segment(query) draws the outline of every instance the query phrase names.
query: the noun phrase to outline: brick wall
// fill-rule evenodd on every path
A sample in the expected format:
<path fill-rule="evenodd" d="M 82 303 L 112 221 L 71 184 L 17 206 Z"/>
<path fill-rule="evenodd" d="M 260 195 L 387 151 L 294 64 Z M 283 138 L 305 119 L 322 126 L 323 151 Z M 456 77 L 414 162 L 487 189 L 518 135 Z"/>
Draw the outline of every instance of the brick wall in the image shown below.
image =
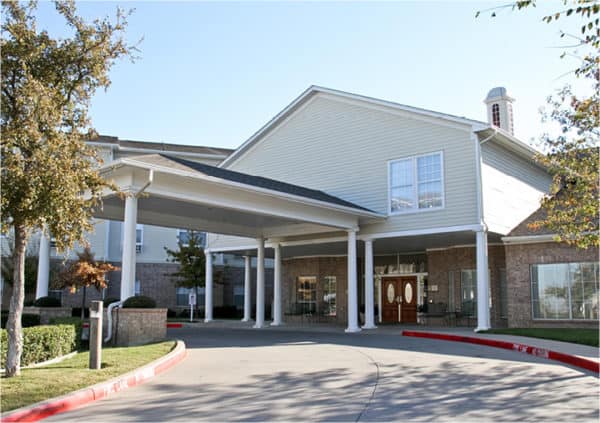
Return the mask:
<path fill-rule="evenodd" d="M 335 322 L 341 324 L 347 322 L 347 262 L 346 257 L 315 257 L 313 258 L 307 258 L 287 259 L 283 261 L 282 272 L 282 283 L 283 313 L 288 313 L 292 310 L 292 306 L 297 300 L 297 278 L 300 276 L 315 276 L 317 279 L 317 304 L 323 301 L 324 289 L 323 280 L 325 276 L 336 276 L 336 313 Z M 284 315 L 284 322 L 287 317 Z"/>
<path fill-rule="evenodd" d="M 113 310 L 113 337 L 111 341 L 113 346 L 122 346 L 139 345 L 148 343 L 161 341 L 166 338 L 166 322 L 167 308 L 160 309 L 119 309 Z"/>
<path fill-rule="evenodd" d="M 573 321 L 551 320 L 533 320 L 532 314 L 530 268 L 534 264 L 542 264 L 598 261 L 598 248 L 591 248 L 587 250 L 581 250 L 562 244 L 549 242 L 547 243 L 523 244 L 518 245 L 510 244 L 505 245 L 507 268 L 508 300 L 508 311 L 509 319 L 508 323 L 510 327 L 587 327 L 598 328 L 598 321 Z"/>
<path fill-rule="evenodd" d="M 427 298 L 428 302 L 449 304 L 449 287 L 450 273 L 452 272 L 454 279 L 454 302 L 456 310 L 461 307 L 460 287 L 461 270 L 469 270 L 476 269 L 476 247 L 465 247 L 463 248 L 451 248 L 443 250 L 427 251 L 428 283 L 429 289 Z M 500 318 L 500 270 L 506 268 L 504 246 L 488 246 L 488 265 L 490 272 L 490 285 L 492 300 L 492 307 L 490 313 L 491 326 L 496 327 L 506 326 L 506 319 Z M 433 293 L 430 286 L 437 285 L 438 291 Z M 475 320 L 471 323 L 476 324 Z"/>

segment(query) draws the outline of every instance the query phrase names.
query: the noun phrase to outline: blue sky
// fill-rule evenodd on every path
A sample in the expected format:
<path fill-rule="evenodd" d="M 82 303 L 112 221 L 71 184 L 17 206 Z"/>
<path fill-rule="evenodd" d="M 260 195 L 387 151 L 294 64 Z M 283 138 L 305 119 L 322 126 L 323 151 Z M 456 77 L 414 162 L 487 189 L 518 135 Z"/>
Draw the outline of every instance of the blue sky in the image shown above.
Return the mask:
<path fill-rule="evenodd" d="M 515 99 L 515 134 L 524 141 L 536 138 L 542 131 L 538 110 L 553 91 L 574 78 L 563 75 L 578 65 L 573 59 L 559 59 L 562 42 L 557 33 L 569 22 L 553 25 L 540 22 L 544 12 L 558 10 L 561 2 L 544 0 L 543 7 L 523 12 L 500 11 L 493 20 L 488 13 L 476 18 L 474 12 L 509 2 L 398 2 L 377 3 L 341 2 L 217 2 L 80 2 L 79 9 L 85 17 L 112 15 L 117 5 L 136 9 L 130 20 L 128 38 L 133 42 L 143 37 L 140 58 L 134 65 L 127 61 L 118 63 L 110 73 L 113 83 L 108 92 L 99 92 L 94 99 L 91 111 L 94 125 L 100 133 L 126 139 L 236 148 L 312 83 L 328 87 L 486 121 L 483 99 L 490 88 L 503 85 Z M 38 25 L 60 35 L 63 26 L 50 3 L 40 3 Z"/>

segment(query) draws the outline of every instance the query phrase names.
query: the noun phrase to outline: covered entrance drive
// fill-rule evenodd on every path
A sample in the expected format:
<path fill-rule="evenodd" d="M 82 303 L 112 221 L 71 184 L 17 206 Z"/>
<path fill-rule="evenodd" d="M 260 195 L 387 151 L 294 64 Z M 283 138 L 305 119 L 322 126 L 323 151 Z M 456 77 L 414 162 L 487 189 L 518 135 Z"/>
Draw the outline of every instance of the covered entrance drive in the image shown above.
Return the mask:
<path fill-rule="evenodd" d="M 347 246 L 347 296 L 348 332 L 359 331 L 358 320 L 356 257 L 357 232 L 362 224 L 383 220 L 384 216 L 320 191 L 265 178 L 244 174 L 186 160 L 168 157 L 157 154 L 120 159 L 101 169 L 101 173 L 106 179 L 115 183 L 126 195 L 124 199 L 112 192 L 106 192 L 103 208 L 95 213 L 96 218 L 124 221 L 121 288 L 121 300 L 134 295 L 136 251 L 136 223 L 167 227 L 180 228 L 251 238 L 256 241 L 257 268 L 256 307 L 256 328 L 263 327 L 265 317 L 265 278 L 264 273 L 265 241 L 268 240 L 274 259 L 274 281 L 273 326 L 282 323 L 281 239 L 290 236 L 332 233 L 344 236 Z M 213 292 L 212 256 L 209 249 L 206 255 L 205 321 L 212 321 Z M 249 317 L 249 278 L 246 274 L 246 313 Z"/>

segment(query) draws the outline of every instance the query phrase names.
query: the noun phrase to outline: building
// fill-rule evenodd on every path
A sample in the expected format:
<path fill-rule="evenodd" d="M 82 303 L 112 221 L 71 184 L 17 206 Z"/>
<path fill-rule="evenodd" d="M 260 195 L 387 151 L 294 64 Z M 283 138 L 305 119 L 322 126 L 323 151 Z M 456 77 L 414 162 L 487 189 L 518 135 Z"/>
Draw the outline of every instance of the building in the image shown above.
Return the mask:
<path fill-rule="evenodd" d="M 478 331 L 494 326 L 598 326 L 598 250 L 594 249 L 583 252 L 552 242 L 550 234 L 525 234 L 527 220 L 536 210 L 552 179 L 533 159 L 535 150 L 513 136 L 513 100 L 502 87 L 492 89 L 485 100 L 490 122 L 482 122 L 312 85 L 217 166 L 162 152 L 134 157 L 121 157 L 100 172 L 131 194 L 125 201 L 114 196 L 105 197 L 105 208 L 96 218 L 125 221 L 119 293 L 122 299 L 134 294 L 140 260 L 127 252 L 137 248 L 136 225 L 140 223 L 208 231 L 207 264 L 212 262 L 216 253 L 257 258 L 255 273 L 244 260 L 244 319 L 250 319 L 251 299 L 255 299 L 257 328 L 265 325 L 265 304 L 273 304 L 273 324 L 307 318 L 344 324 L 349 332 L 375 327 L 377 322 L 416 324 L 424 308 L 441 323 L 474 325 Z M 212 320 L 215 301 L 212 266 L 207 266 L 206 322 Z M 264 259 L 273 258 L 273 293 L 266 289 Z M 256 284 L 249 276 L 256 273 Z"/>

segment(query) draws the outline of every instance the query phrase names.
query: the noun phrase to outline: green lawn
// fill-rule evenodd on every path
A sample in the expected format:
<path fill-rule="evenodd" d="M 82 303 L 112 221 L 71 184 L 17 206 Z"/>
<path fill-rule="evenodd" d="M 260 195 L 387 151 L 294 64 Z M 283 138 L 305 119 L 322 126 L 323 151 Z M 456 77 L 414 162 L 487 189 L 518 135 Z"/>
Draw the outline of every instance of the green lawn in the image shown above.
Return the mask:
<path fill-rule="evenodd" d="M 89 370 L 89 352 L 81 352 L 74 357 L 52 365 L 37 368 L 23 369 L 20 377 L 4 378 L 0 379 L 1 396 L 0 401 L 0 410 L 4 412 L 58 396 L 107 380 L 135 369 L 165 355 L 175 347 L 175 341 L 164 342 L 135 347 L 119 348 L 104 348 L 102 354 L 102 370 Z"/>
<path fill-rule="evenodd" d="M 512 335 L 532 337 L 580 344 L 598 347 L 599 345 L 599 333 L 597 329 L 573 329 L 551 328 L 508 328 L 506 329 L 491 329 L 485 332 L 490 333 Z"/>

